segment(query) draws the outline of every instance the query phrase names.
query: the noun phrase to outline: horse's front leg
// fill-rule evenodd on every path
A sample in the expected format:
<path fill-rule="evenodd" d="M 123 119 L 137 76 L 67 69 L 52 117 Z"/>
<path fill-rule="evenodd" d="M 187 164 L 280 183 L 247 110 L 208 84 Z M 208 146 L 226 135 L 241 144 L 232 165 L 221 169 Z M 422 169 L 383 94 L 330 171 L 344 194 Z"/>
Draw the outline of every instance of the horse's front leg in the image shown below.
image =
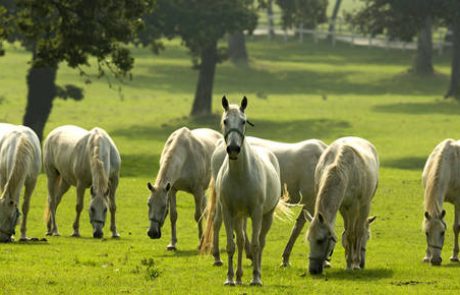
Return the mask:
<path fill-rule="evenodd" d="M 220 257 L 219 242 L 219 233 L 222 223 L 222 211 L 221 207 L 217 202 L 216 207 L 216 209 L 213 224 L 213 241 L 212 254 L 214 258 L 214 266 L 221 266 L 223 263 Z"/>
<path fill-rule="evenodd" d="M 176 193 L 177 191 L 173 188 L 172 188 L 169 193 L 170 207 L 170 212 L 171 232 L 171 239 L 170 243 L 167 247 L 167 250 L 174 251 L 176 250 L 177 237 L 176 234 L 176 222 L 178 217 L 177 213 L 176 202 Z"/>
<path fill-rule="evenodd" d="M 253 278 L 250 285 L 255 286 L 262 286 L 261 276 L 260 253 L 261 249 L 260 244 L 260 236 L 262 228 L 262 223 L 263 215 L 262 206 L 258 207 L 251 215 L 252 223 L 252 227 L 251 252 L 252 256 L 253 268 Z"/>
<path fill-rule="evenodd" d="M 304 210 L 302 209 L 291 232 L 291 234 L 288 242 L 285 247 L 282 257 L 282 266 L 285 267 L 289 266 L 289 260 L 292 249 L 305 224 L 306 222 L 306 214 Z"/>
<path fill-rule="evenodd" d="M 459 252 L 459 243 L 460 223 L 460 206 L 456 204 L 455 205 L 455 214 L 453 227 L 454 237 L 454 245 L 452 257 L 449 259 L 453 262 L 459 262 L 458 254 Z"/>
<path fill-rule="evenodd" d="M 224 285 L 233 286 L 235 285 L 234 279 L 233 258 L 235 250 L 235 245 L 233 237 L 233 227 L 234 219 L 228 209 L 223 206 L 222 207 L 223 219 L 225 227 L 227 239 L 227 246 L 226 248 L 228 256 L 228 265 L 227 278 L 225 282 L 224 281 Z"/>
<path fill-rule="evenodd" d="M 23 241 L 27 241 L 28 239 L 26 234 L 27 228 L 27 218 L 29 210 L 30 204 L 30 200 L 31 196 L 36 184 L 36 178 L 29 180 L 26 181 L 25 186 L 24 198 L 22 206 L 22 213 L 23 215 L 21 225 L 21 236 L 20 240 Z"/>
<path fill-rule="evenodd" d="M 116 222 L 116 212 L 117 208 L 116 203 L 116 192 L 118 185 L 118 177 L 114 177 L 116 178 L 111 179 L 110 189 L 110 193 L 109 198 L 110 196 L 110 203 L 109 208 L 110 206 L 111 222 L 110 229 L 112 233 L 112 238 L 113 238 L 117 239 L 121 237 L 117 229 Z"/>
<path fill-rule="evenodd" d="M 76 192 L 77 196 L 76 197 L 76 215 L 75 220 L 73 224 L 73 232 L 72 236 L 75 237 L 80 237 L 79 226 L 81 213 L 84 205 L 84 200 L 85 186 L 80 183 L 77 184 Z"/>
<path fill-rule="evenodd" d="M 195 209 L 194 218 L 197 223 L 198 231 L 198 237 L 200 243 L 203 235 L 202 221 L 203 217 L 203 216 L 206 206 L 206 198 L 203 190 L 200 190 L 194 193 Z"/>
<path fill-rule="evenodd" d="M 243 271 L 242 265 L 243 251 L 245 240 L 244 226 L 246 218 L 239 218 L 236 220 L 235 227 L 237 243 L 238 256 L 237 261 L 236 282 L 237 285 L 242 285 L 242 281 Z"/>

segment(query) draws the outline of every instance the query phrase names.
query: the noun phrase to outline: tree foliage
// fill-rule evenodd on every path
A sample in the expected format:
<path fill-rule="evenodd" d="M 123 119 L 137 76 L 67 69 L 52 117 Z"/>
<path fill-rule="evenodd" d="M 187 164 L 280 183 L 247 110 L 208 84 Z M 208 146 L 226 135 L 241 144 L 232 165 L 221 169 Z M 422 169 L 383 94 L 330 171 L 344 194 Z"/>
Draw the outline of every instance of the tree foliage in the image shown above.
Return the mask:
<path fill-rule="evenodd" d="M 306 28 L 315 28 L 318 24 L 326 22 L 327 20 L 326 12 L 328 4 L 328 0 L 275 0 L 282 10 L 282 23 L 284 28 L 298 27 L 302 24 Z"/>

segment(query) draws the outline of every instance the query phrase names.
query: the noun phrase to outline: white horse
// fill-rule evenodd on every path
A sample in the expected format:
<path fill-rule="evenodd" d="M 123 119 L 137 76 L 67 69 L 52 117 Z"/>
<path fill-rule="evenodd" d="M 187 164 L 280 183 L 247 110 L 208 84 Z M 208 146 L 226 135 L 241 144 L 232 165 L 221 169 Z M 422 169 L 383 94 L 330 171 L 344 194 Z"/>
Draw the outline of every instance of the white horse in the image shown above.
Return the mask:
<path fill-rule="evenodd" d="M 193 194 L 195 202 L 195 213 L 194 218 L 198 225 L 198 236 L 200 240 L 202 236 L 202 229 L 201 218 L 206 205 L 205 191 L 208 187 L 211 176 L 211 155 L 215 148 L 216 142 L 222 137 L 220 133 L 211 129 L 203 128 L 191 130 L 184 127 L 173 132 L 169 137 L 163 149 L 160 160 L 160 168 L 154 185 L 148 183 L 147 185 L 151 193 L 148 201 L 150 225 L 148 236 L 153 239 L 157 239 L 161 237 L 161 228 L 168 213 L 168 203 L 169 203 L 171 227 L 171 241 L 167 248 L 169 250 L 175 250 L 177 241 L 176 232 L 176 222 L 177 218 L 176 201 L 176 195 L 177 191 L 184 191 Z"/>
<path fill-rule="evenodd" d="M 285 143 L 272 141 L 250 136 L 245 137 L 249 145 L 263 147 L 271 151 L 276 157 L 279 163 L 280 169 L 280 178 L 281 184 L 285 185 L 288 193 L 290 202 L 299 202 L 304 206 L 299 215 L 293 228 L 288 242 L 283 253 L 283 266 L 288 266 L 291 251 L 306 222 L 311 217 L 307 212 L 313 213 L 316 196 L 315 191 L 314 173 L 318 161 L 321 155 L 327 146 L 322 141 L 314 139 L 302 141 L 297 143 Z M 217 148 L 213 156 L 215 169 L 219 169 L 226 156 L 225 149 Z M 214 265 L 223 265 L 220 257 L 218 235 L 214 235 L 212 251 L 215 260 Z M 218 233 L 221 227 L 222 219 L 220 210 L 216 212 L 213 207 L 209 216 L 214 216 L 213 231 Z M 248 257 L 251 257 L 248 241 L 246 239 L 246 248 Z M 223 146 L 226 144 L 224 140 L 220 140 L 216 146 Z"/>
<path fill-rule="evenodd" d="M 238 259 L 236 275 L 236 284 L 241 284 L 243 272 L 242 265 L 242 255 L 245 238 L 244 229 L 247 217 L 251 217 L 252 223 L 251 253 L 253 260 L 253 278 L 250 285 L 262 285 L 261 276 L 261 259 L 266 237 L 273 220 L 273 213 L 277 207 L 284 204 L 280 202 L 281 188 L 279 173 L 279 164 L 274 154 L 265 148 L 250 145 L 245 139 L 245 125 L 247 121 L 244 111 L 247 105 L 247 100 L 244 96 L 240 108 L 236 105 L 229 105 L 225 95 L 222 100 L 222 104 L 225 111 L 222 117 L 222 127 L 226 144 L 225 148 L 219 147 L 228 153 L 221 167 L 217 167 L 221 164 L 220 159 L 215 162 L 216 158 L 212 158 L 212 173 L 215 180 L 215 191 L 218 195 L 210 200 L 210 208 L 220 206 L 222 210 L 227 239 L 228 266 L 227 279 L 224 285 L 235 285 L 233 263 L 235 248 L 233 233 L 236 233 L 238 252 Z M 204 239 L 212 238 L 212 234 L 205 234 Z M 214 227 L 207 225 L 207 230 Z M 203 244 L 210 243 L 206 239 Z M 212 223 L 213 218 L 207 218 Z"/>
<path fill-rule="evenodd" d="M 83 207 L 85 189 L 90 187 L 91 197 L 89 208 L 90 223 L 93 227 L 93 238 L 103 238 L 103 229 L 106 218 L 107 208 L 110 208 L 112 237 L 118 238 L 119 234 L 117 230 L 115 218 L 116 209 L 115 194 L 118 186 L 121 161 L 119 153 L 114 143 L 107 133 L 102 128 L 95 128 L 88 131 L 76 126 L 67 125 L 56 128 L 47 137 L 44 144 L 44 166 L 48 181 L 48 186 L 47 235 L 59 235 L 56 220 L 56 211 L 63 195 L 72 186 L 76 187 L 77 194 L 76 217 L 73 227 L 73 237 L 80 237 L 79 224 L 80 215 Z"/>
<path fill-rule="evenodd" d="M 41 166 L 41 152 L 39 139 L 35 133 L 29 128 L 24 126 L 0 123 L 0 226 L 0 242 L 6 242 L 11 241 L 12 237 L 15 233 L 15 228 L 20 215 L 18 209 L 21 190 L 23 186 L 25 187 L 24 196 L 22 207 L 21 240 L 27 240 L 26 229 L 27 231 L 27 218 L 29 209 L 30 199 L 36 184 L 37 179 Z"/>
<path fill-rule="evenodd" d="M 342 244 L 345 249 L 345 253 L 347 264 L 347 269 L 354 269 L 365 268 L 365 254 L 367 241 L 369 237 L 369 224 L 374 221 L 375 217 L 368 218 L 371 202 L 377 188 L 379 163 L 378 156 L 374 146 L 366 140 L 356 137 L 344 137 L 333 142 L 326 150 L 321 157 L 316 168 L 315 177 L 317 196 L 315 208 L 315 214 L 309 229 L 307 236 L 310 245 L 309 270 L 311 274 L 322 274 L 324 262 L 331 256 L 337 239 L 334 230 L 337 212 L 340 211 L 344 221 L 344 231 L 342 235 Z"/>
<path fill-rule="evenodd" d="M 452 139 L 447 139 L 437 145 L 430 155 L 425 165 L 422 176 L 422 181 L 425 189 L 424 198 L 424 223 L 423 225 L 426 236 L 427 246 L 426 254 L 424 261 L 429 262 L 433 265 L 440 265 L 442 261 L 441 255 L 441 251 L 443 247 L 446 228 L 446 224 L 444 220 L 446 212 L 443 208 L 443 202 L 446 201 L 455 205 L 455 214 L 453 226 L 454 236 L 454 246 L 451 261 L 458 262 L 459 245 L 458 238 L 460 230 L 460 142 Z"/>

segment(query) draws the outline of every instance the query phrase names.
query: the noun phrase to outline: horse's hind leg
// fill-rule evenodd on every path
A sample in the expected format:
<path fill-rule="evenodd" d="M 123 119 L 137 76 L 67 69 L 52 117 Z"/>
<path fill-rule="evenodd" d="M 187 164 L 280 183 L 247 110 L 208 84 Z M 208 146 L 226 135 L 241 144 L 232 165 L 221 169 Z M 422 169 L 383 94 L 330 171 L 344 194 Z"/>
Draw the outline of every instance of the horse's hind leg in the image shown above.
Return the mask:
<path fill-rule="evenodd" d="M 456 205 L 455 206 L 455 214 L 453 227 L 454 237 L 454 245 L 452 257 L 449 259 L 453 262 L 458 262 L 460 261 L 458 257 L 459 249 L 459 243 L 460 223 L 460 206 Z"/>
<path fill-rule="evenodd" d="M 260 240 L 262 228 L 263 218 L 262 208 L 257 208 L 252 214 L 251 218 L 252 220 L 252 228 L 251 251 L 253 258 L 252 263 L 253 261 L 253 278 L 250 284 L 255 285 L 262 286 L 261 275 L 261 265 L 260 261 L 261 255 L 261 247 Z"/>
<path fill-rule="evenodd" d="M 194 218 L 197 223 L 198 231 L 198 238 L 200 242 L 201 240 L 203 235 L 202 222 L 202 216 L 206 206 L 206 198 L 203 191 L 199 189 L 199 191 L 194 193 L 195 209 Z"/>
<path fill-rule="evenodd" d="M 176 224 L 178 216 L 177 212 L 176 201 L 176 193 L 177 191 L 173 188 L 172 188 L 169 193 L 170 202 L 169 207 L 170 205 L 170 212 L 171 232 L 171 240 L 168 246 L 167 245 L 167 250 L 173 251 L 176 250 L 177 237 L 176 228 Z"/>
<path fill-rule="evenodd" d="M 70 186 L 64 181 L 57 171 L 48 171 L 46 172 L 47 176 L 48 196 L 48 205 L 49 215 L 47 223 L 47 235 L 54 235 L 58 236 L 59 234 L 56 222 L 56 211 L 61 199 L 63 194 L 68 190 Z"/>
<path fill-rule="evenodd" d="M 233 258 L 235 250 L 235 245 L 233 237 L 233 231 L 234 219 L 231 215 L 228 209 L 222 208 L 223 214 L 223 218 L 225 226 L 226 233 L 227 239 L 227 246 L 226 248 L 228 256 L 228 265 L 227 278 L 225 282 L 224 281 L 224 285 L 234 286 L 235 284 L 234 279 Z"/>
<path fill-rule="evenodd" d="M 221 266 L 223 263 L 220 257 L 219 242 L 219 233 L 222 223 L 222 210 L 218 203 L 217 205 L 216 203 L 216 209 L 213 224 L 213 241 L 212 254 L 214 258 L 214 266 Z"/>
<path fill-rule="evenodd" d="M 20 240 L 24 241 L 28 239 L 26 234 L 27 228 L 27 218 L 29 210 L 31 196 L 36 184 L 37 178 L 32 178 L 34 179 L 27 179 L 25 183 L 25 187 L 24 198 L 22 206 L 22 213 L 23 215 L 21 225 L 21 236 Z"/>
<path fill-rule="evenodd" d="M 75 220 L 73 224 L 73 232 L 72 236 L 75 237 L 80 237 L 79 226 L 80 221 L 80 217 L 84 204 L 84 200 L 85 186 L 80 183 L 78 183 L 76 189 L 76 215 Z"/>
<path fill-rule="evenodd" d="M 242 285 L 242 279 L 243 271 L 242 264 L 243 250 L 245 237 L 244 228 L 245 223 L 244 220 L 246 218 L 238 218 L 235 223 L 235 228 L 237 244 L 238 256 L 237 264 L 236 279 L 236 284 L 238 285 Z"/>
<path fill-rule="evenodd" d="M 282 256 L 282 266 L 285 267 L 289 266 L 289 260 L 292 249 L 305 224 L 306 222 L 306 217 L 307 219 L 306 213 L 302 207 L 302 209 L 300 213 L 292 230 L 288 243 L 287 243 Z"/>
<path fill-rule="evenodd" d="M 118 232 L 116 224 L 116 208 L 117 210 L 116 201 L 116 192 L 118 185 L 118 177 L 115 177 L 111 179 L 110 188 L 111 186 L 109 198 L 110 196 L 110 205 L 109 203 L 111 219 L 110 229 L 112 233 L 112 238 L 120 238 L 120 234 Z"/>

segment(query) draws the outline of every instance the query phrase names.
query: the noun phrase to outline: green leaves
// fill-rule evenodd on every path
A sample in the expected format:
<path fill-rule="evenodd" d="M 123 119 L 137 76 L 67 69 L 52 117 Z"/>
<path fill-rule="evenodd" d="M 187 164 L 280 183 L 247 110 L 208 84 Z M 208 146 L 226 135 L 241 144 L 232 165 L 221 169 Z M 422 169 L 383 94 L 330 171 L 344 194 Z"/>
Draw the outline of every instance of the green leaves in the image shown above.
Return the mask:
<path fill-rule="evenodd" d="M 327 21 L 326 12 L 328 0 L 276 0 L 276 3 L 281 7 L 282 11 L 282 23 L 284 28 L 299 27 L 302 23 L 305 28 L 315 28 L 319 23 L 323 23 Z"/>

